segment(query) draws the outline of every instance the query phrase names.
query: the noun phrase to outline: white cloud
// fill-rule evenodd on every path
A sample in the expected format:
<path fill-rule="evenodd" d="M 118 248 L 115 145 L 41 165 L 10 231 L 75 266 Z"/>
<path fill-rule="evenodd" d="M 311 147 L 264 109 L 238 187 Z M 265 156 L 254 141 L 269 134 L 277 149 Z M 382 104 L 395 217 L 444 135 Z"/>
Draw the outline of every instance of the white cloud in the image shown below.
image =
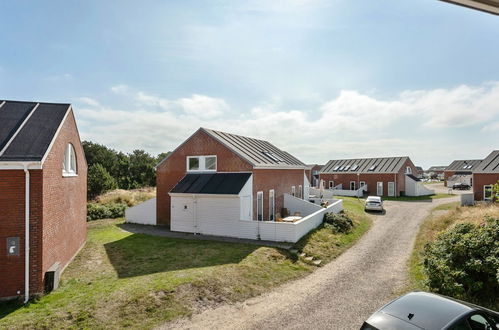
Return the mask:
<path fill-rule="evenodd" d="M 177 100 L 176 103 L 181 106 L 184 111 L 188 114 L 204 118 L 213 118 L 218 116 L 229 109 L 228 104 L 222 99 L 209 97 L 204 95 L 193 94 L 191 98 L 182 98 Z"/>
<path fill-rule="evenodd" d="M 443 89 L 424 91 L 405 91 L 393 100 L 384 100 L 355 91 L 342 91 L 339 96 L 323 104 L 316 109 L 283 109 L 278 97 L 272 102 L 256 106 L 246 113 L 234 113 L 225 100 L 197 94 L 188 97 L 171 100 L 127 88 L 128 96 L 137 109 L 116 109 L 104 106 L 95 100 L 81 97 L 82 107 L 75 107 L 78 118 L 85 126 L 80 130 L 84 139 L 90 139 L 124 151 L 142 148 L 154 153 L 172 150 L 199 127 L 206 127 L 268 140 L 307 162 L 319 162 L 341 157 L 395 156 L 410 155 L 417 163 L 420 158 L 433 162 L 448 157 L 467 157 L 467 152 L 483 153 L 495 147 L 484 142 L 477 147 L 470 138 L 474 135 L 499 131 L 499 83 L 489 83 L 478 87 L 462 86 L 452 89 Z M 449 127 L 461 127 L 479 125 L 479 129 L 467 130 L 467 137 L 459 142 L 442 135 Z"/>
<path fill-rule="evenodd" d="M 128 86 L 124 84 L 118 84 L 120 85 L 113 86 L 111 87 L 111 91 L 116 94 L 125 94 L 130 90 L 129 86 Z"/>

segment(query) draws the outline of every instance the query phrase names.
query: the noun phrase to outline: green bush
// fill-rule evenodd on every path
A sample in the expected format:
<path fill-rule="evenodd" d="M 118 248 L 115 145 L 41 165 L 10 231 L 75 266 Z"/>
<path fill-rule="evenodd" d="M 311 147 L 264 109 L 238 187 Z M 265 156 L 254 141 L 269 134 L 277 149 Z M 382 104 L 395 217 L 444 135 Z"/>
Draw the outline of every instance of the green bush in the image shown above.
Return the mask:
<path fill-rule="evenodd" d="M 116 181 L 101 164 L 97 163 L 89 167 L 88 174 L 87 197 L 92 198 L 105 192 L 111 190 L 116 189 L 117 185 Z"/>
<path fill-rule="evenodd" d="M 499 294 L 499 220 L 488 217 L 480 226 L 470 223 L 462 223 L 440 234 L 435 241 L 426 245 L 423 254 L 423 269 L 427 277 L 427 285 L 432 291 L 457 298 L 493 307 Z"/>
<path fill-rule="evenodd" d="M 346 214 L 342 212 L 337 214 L 333 213 L 326 213 L 324 216 L 324 226 L 332 229 L 336 233 L 349 233 L 353 226 L 353 222 L 351 218 Z"/>
<path fill-rule="evenodd" d="M 100 219 L 119 218 L 124 216 L 127 205 L 125 204 L 114 203 L 102 204 L 90 202 L 87 205 L 87 221 L 96 220 Z"/>

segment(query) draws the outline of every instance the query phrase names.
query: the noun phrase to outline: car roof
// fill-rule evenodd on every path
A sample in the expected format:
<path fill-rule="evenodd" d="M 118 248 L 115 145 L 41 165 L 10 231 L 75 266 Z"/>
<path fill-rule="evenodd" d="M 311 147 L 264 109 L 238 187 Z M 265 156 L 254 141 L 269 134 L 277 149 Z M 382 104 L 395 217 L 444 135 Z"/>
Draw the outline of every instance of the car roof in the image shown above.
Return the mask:
<path fill-rule="evenodd" d="M 401 297 L 389 303 L 376 313 L 378 318 L 387 318 L 386 315 L 402 320 L 414 326 L 424 329 L 441 329 L 457 318 L 471 311 L 476 309 L 474 305 L 468 304 L 438 295 L 424 292 L 412 292 Z"/>
<path fill-rule="evenodd" d="M 381 199 L 381 197 L 379 196 L 369 196 L 368 195 L 367 200 L 375 200 L 380 201 Z"/>

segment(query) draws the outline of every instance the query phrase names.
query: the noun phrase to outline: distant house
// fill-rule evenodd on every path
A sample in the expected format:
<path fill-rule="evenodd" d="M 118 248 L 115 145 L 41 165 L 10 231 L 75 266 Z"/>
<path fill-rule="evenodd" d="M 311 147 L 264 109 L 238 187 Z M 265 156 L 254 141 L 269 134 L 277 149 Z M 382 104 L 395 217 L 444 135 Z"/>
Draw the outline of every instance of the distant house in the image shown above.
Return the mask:
<path fill-rule="evenodd" d="M 82 246 L 86 238 L 86 214 L 87 166 L 71 105 L 65 104 L 7 101 L 0 101 L 0 270 L 0 299 L 5 299 L 42 293 L 56 287 L 59 275 Z"/>
<path fill-rule="evenodd" d="M 204 128 L 200 128 L 179 146 L 157 166 L 157 200 L 144 203 L 144 205 L 129 209 L 127 216 L 127 222 L 145 223 L 169 226 L 172 231 L 265 240 L 294 242 L 321 223 L 324 212 L 338 212 L 341 208 L 341 201 L 333 205 L 335 209 L 327 209 L 307 201 L 310 187 L 306 165 L 295 157 L 266 141 Z M 144 214 L 153 214 L 147 211 L 151 203 L 156 203 L 156 218 L 144 222 Z"/>
<path fill-rule="evenodd" d="M 475 200 L 480 201 L 488 201 L 492 200 L 492 195 L 491 190 L 492 186 L 499 181 L 499 150 L 494 150 L 475 168 L 472 175 L 473 179 L 473 186 L 474 196 Z"/>
<path fill-rule="evenodd" d="M 312 187 L 319 187 L 319 175 L 320 171 L 324 165 L 312 164 L 308 164 L 307 167 L 307 171 L 306 169 L 307 176 Z"/>
<path fill-rule="evenodd" d="M 327 189 L 350 190 L 356 190 L 363 187 L 366 193 L 373 195 L 384 196 L 419 195 L 433 193 L 421 185 L 418 178 L 413 174 L 418 172 L 409 157 L 386 157 L 382 158 L 368 158 L 352 159 L 330 160 L 322 169 L 320 173 L 320 180 L 323 180 Z"/>
<path fill-rule="evenodd" d="M 418 166 L 416 166 L 416 171 L 418 171 L 414 174 L 417 178 L 422 179 L 423 177 L 424 171 L 422 167 Z"/>
<path fill-rule="evenodd" d="M 451 163 L 444 171 L 444 183 L 447 187 L 451 187 L 455 183 L 464 183 L 472 186 L 472 173 L 482 161 L 481 159 L 479 160 L 456 160 Z"/>
<path fill-rule="evenodd" d="M 444 178 L 444 172 L 447 167 L 448 166 L 432 166 L 426 171 L 427 173 L 429 178 L 434 179 L 443 180 Z"/>

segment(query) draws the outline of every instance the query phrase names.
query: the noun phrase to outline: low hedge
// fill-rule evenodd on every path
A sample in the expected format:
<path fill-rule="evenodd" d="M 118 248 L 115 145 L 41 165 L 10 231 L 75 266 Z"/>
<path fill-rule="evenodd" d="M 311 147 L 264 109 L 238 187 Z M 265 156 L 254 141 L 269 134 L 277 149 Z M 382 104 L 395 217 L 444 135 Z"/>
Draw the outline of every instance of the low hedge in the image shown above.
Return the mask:
<path fill-rule="evenodd" d="M 346 213 L 342 212 L 337 214 L 333 213 L 326 213 L 324 216 L 324 226 L 331 229 L 334 233 L 349 233 L 353 226 L 353 221 Z"/>
<path fill-rule="evenodd" d="M 499 218 L 493 218 L 487 217 L 483 223 L 479 225 L 471 223 L 462 223 L 440 234 L 435 241 L 426 245 L 423 254 L 423 269 L 428 278 L 426 283 L 431 290 L 438 293 L 477 303 L 495 307 L 497 297 L 499 297 Z"/>
<path fill-rule="evenodd" d="M 110 218 L 112 219 L 117 218 L 124 217 L 127 206 L 126 204 L 118 203 L 113 203 L 101 204 L 93 202 L 89 202 L 87 205 L 87 221 Z"/>

